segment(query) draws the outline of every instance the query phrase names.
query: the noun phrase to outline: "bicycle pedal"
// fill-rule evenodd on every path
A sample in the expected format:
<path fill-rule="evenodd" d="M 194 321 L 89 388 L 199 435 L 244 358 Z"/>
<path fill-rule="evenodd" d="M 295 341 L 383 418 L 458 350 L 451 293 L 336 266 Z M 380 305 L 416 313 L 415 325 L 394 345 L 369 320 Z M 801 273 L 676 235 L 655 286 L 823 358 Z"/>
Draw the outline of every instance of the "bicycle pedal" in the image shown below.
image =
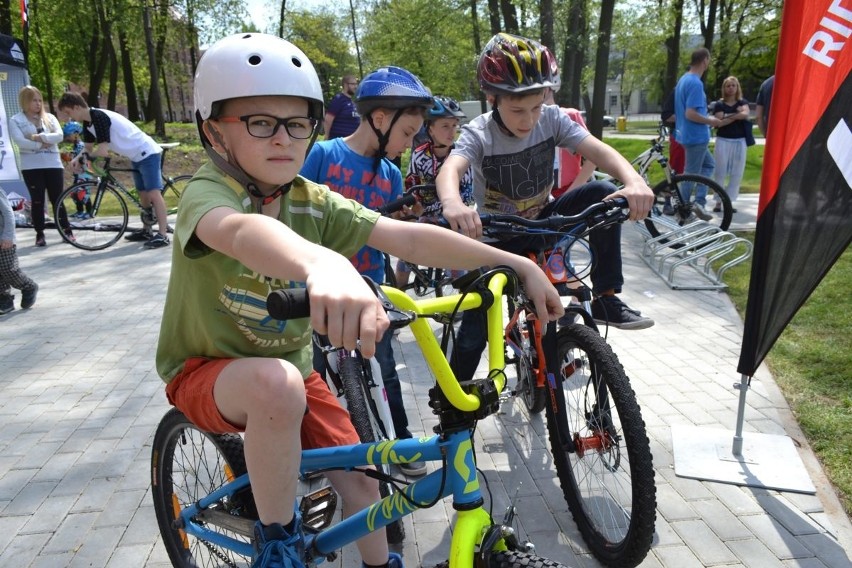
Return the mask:
<path fill-rule="evenodd" d="M 337 495 L 331 487 L 324 487 L 302 497 L 299 506 L 303 524 L 306 530 L 317 532 L 329 526 L 331 523 L 337 507 Z"/>

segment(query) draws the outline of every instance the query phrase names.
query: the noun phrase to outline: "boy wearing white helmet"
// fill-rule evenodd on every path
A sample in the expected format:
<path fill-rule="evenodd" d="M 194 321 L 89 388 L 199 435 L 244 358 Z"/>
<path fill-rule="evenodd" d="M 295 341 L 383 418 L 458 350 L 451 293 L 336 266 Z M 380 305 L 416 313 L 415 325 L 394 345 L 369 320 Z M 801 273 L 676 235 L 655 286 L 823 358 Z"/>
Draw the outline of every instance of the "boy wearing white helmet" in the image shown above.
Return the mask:
<path fill-rule="evenodd" d="M 495 250 L 442 229 L 390 220 L 297 175 L 323 118 L 323 96 L 314 67 L 302 51 L 283 39 L 263 34 L 237 34 L 218 41 L 202 56 L 195 75 L 195 104 L 199 135 L 211 161 L 200 168 L 182 195 L 180 215 L 175 226 L 173 260 L 157 352 L 157 367 L 170 401 L 201 429 L 212 432 L 245 432 L 245 456 L 259 518 L 254 537 L 256 567 L 300 567 L 305 563 L 300 521 L 293 513 L 300 449 L 358 443 L 348 416 L 311 366 L 311 327 L 329 336 L 333 345 L 360 350 L 370 357 L 389 323 L 380 303 L 347 258 L 365 244 L 429 265 L 452 259 L 459 268 L 501 264 L 513 266 L 523 278 L 541 316 L 550 320 L 562 314 L 558 295 L 534 263 Z M 276 322 L 258 308 L 273 289 L 308 287 L 311 306 L 311 318 Z M 344 501 L 345 514 L 378 499 L 377 482 L 355 472 L 332 471 L 326 474 Z M 370 566 L 403 566 L 399 556 L 389 557 L 384 531 L 375 531 L 357 543 L 364 563 Z M 426 250 L 415 245 L 425 239 L 434 244 Z"/>

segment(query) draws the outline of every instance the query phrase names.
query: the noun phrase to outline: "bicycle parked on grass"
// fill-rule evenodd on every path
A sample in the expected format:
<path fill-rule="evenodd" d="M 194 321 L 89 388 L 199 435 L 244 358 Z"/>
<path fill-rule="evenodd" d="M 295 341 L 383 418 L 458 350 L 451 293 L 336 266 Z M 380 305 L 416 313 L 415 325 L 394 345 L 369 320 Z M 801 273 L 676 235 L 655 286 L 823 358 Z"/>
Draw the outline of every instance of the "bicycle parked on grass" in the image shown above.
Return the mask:
<path fill-rule="evenodd" d="M 698 220 L 702 220 L 724 231 L 730 226 L 733 212 L 733 208 L 729 197 L 723 188 L 714 180 L 703 175 L 687 173 L 679 174 L 672 170 L 664 151 L 668 137 L 667 126 L 661 122 L 658 128 L 658 137 L 651 141 L 651 146 L 630 162 L 652 188 L 655 198 L 651 213 L 644 221 L 646 228 L 652 237 L 658 237 L 672 230 L 673 223 L 678 226 L 683 226 Z M 700 184 L 707 188 L 707 208 L 702 213 L 710 218 L 701 219 L 694 208 L 694 203 L 686 197 Z M 653 185 L 655 180 L 651 176 L 653 164 L 659 164 L 659 168 L 653 168 L 653 173 L 658 174 L 661 168 L 665 178 Z M 666 217 L 672 217 L 671 222 Z"/>
<path fill-rule="evenodd" d="M 481 487 L 472 438 L 478 421 L 499 410 L 498 394 L 504 387 L 505 375 L 499 374 L 462 386 L 456 381 L 425 320 L 418 315 L 429 313 L 431 299 L 416 301 L 397 289 L 385 288 L 391 299 L 381 298 L 387 307 L 392 300 L 391 327 L 410 325 L 437 378 L 437 385 L 429 390 L 430 406 L 438 417 L 435 436 L 301 451 L 300 473 L 337 469 L 360 471 L 366 475 L 387 477 L 363 466 L 406 463 L 417 460 L 437 461 L 439 467 L 425 477 L 399 488 L 397 492 L 332 525 L 336 499 L 330 487 L 305 496 L 298 506 L 305 531 L 306 566 L 314 566 L 335 558 L 339 549 L 422 508 L 432 507 L 451 495 L 456 513 L 449 553 L 449 568 L 489 567 L 494 568 L 565 568 L 561 563 L 536 556 L 530 543 L 520 541 L 511 526 L 515 511 L 511 504 L 501 522 L 485 508 L 486 491 Z M 172 564 L 177 567 L 220 565 L 248 566 L 251 562 L 253 530 L 257 516 L 239 434 L 220 435 L 201 431 L 174 408 L 165 415 L 157 428 L 152 449 L 152 495 L 160 532 Z M 301 290 L 276 291 L 267 302 L 271 317 L 281 320 L 307 316 L 307 299 L 275 301 L 274 296 L 294 299 Z M 490 289 L 500 298 L 509 282 L 520 303 L 522 292 L 514 277 L 501 272 L 490 279 Z M 463 298 L 465 308 L 477 307 L 483 302 L 479 294 L 472 293 Z M 277 309 L 292 303 L 305 309 L 291 311 Z M 437 300 L 455 304 L 451 297 Z M 502 368 L 501 360 L 493 363 Z"/>
<path fill-rule="evenodd" d="M 94 160 L 90 161 L 99 179 L 79 182 L 66 189 L 60 196 L 57 203 L 57 210 L 66 212 L 73 236 L 60 229 L 60 233 L 65 241 L 80 249 L 91 251 L 104 249 L 116 243 L 128 229 L 129 218 L 128 205 L 130 204 L 138 209 L 143 225 L 151 226 L 157 223 L 156 217 L 151 210 L 142 207 L 139 197 L 135 189 L 129 189 L 115 176 L 115 172 L 134 172 L 134 168 L 119 168 L 111 165 L 111 157 L 103 158 L 102 166 L 98 167 Z M 181 193 L 192 176 L 187 174 L 170 177 L 163 173 L 163 194 L 170 214 L 176 212 Z M 163 149 L 161 156 L 161 169 L 164 164 L 167 150 L 176 147 L 178 143 L 159 144 Z"/>

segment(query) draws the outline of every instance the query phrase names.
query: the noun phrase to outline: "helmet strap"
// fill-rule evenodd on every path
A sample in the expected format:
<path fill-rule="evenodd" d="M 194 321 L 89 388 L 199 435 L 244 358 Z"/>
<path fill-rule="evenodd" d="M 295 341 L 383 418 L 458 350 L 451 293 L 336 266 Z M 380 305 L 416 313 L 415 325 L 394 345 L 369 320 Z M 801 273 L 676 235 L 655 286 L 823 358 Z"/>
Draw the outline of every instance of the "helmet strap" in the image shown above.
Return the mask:
<path fill-rule="evenodd" d="M 515 137 L 515 135 L 508 129 L 503 121 L 498 108 L 495 103 L 492 108 L 492 117 L 498 125 L 507 135 L 511 137 Z"/>
<path fill-rule="evenodd" d="M 374 124 L 372 117 L 372 112 L 367 114 L 367 119 L 368 123 L 374 132 L 378 140 L 379 144 L 377 152 L 374 158 L 373 173 L 377 174 L 379 165 L 382 159 L 387 156 L 386 147 L 389 141 L 393 126 L 402 115 L 405 109 L 398 109 L 391 119 L 387 132 L 383 133 Z"/>

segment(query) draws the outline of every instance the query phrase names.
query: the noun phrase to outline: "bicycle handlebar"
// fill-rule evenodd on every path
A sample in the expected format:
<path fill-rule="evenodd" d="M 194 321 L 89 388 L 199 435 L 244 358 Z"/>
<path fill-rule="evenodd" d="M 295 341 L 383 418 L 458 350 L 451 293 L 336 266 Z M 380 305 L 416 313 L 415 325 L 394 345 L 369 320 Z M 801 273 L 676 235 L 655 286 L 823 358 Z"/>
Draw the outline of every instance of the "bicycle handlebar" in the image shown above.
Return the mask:
<path fill-rule="evenodd" d="M 383 215 L 389 215 L 400 210 L 405 206 L 410 206 L 416 204 L 416 199 L 415 195 L 409 193 L 378 208 L 376 211 Z"/>
<path fill-rule="evenodd" d="M 628 206 L 627 199 L 619 197 L 615 199 L 593 204 L 578 214 L 569 216 L 559 215 L 552 215 L 548 217 L 539 219 L 529 219 L 515 215 L 499 214 L 481 214 L 480 217 L 483 227 L 501 224 L 508 224 L 532 228 L 557 230 L 569 226 L 574 226 L 585 223 L 590 226 L 595 225 L 602 221 L 615 217 L 612 221 L 617 222 L 627 218 L 623 211 Z M 612 212 L 618 212 L 614 216 Z"/>

